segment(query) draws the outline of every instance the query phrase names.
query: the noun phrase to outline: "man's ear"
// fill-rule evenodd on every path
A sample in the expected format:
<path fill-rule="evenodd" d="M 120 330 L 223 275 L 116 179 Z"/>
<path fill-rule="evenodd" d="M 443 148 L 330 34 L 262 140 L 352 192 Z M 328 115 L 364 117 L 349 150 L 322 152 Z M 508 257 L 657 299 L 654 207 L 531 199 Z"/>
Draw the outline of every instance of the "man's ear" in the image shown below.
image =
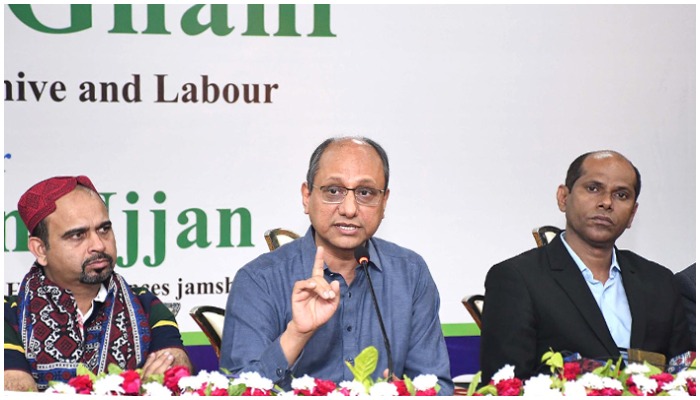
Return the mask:
<path fill-rule="evenodd" d="M 556 195 L 557 201 L 558 206 L 561 212 L 565 212 L 566 210 L 566 201 L 570 193 L 568 188 L 564 185 L 563 184 L 558 187 Z"/>
<path fill-rule="evenodd" d="M 305 214 L 309 214 L 308 207 L 309 202 L 310 192 L 307 182 L 303 182 L 301 186 L 301 192 L 303 205 Z"/>
<path fill-rule="evenodd" d="M 29 239 L 28 245 L 30 252 L 34 255 L 36 259 L 38 264 L 45 267 L 47 264 L 47 254 L 46 256 L 47 249 L 45 243 L 39 238 L 32 235 Z"/>
<path fill-rule="evenodd" d="M 631 228 L 632 224 L 633 221 L 637 211 L 639 204 L 640 203 L 635 202 L 630 218 L 627 225 L 627 229 Z"/>

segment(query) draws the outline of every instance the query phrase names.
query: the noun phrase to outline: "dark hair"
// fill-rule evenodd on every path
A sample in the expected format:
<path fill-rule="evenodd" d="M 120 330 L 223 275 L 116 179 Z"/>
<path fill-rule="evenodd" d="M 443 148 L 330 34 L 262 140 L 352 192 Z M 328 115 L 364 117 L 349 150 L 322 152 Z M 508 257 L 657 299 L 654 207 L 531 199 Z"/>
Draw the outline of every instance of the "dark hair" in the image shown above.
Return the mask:
<path fill-rule="evenodd" d="M 30 236 L 38 237 L 44 244 L 47 249 L 49 248 L 48 233 L 48 228 L 46 222 L 46 217 L 38 223 L 32 232 Z"/>
<path fill-rule="evenodd" d="M 390 171 L 387 153 L 385 151 L 379 144 L 369 138 L 356 136 L 345 136 L 347 137 L 330 138 L 321 143 L 314 151 L 311 156 L 307 173 L 307 182 L 310 192 L 313 187 L 313 182 L 318 171 L 321 157 L 327 148 L 333 143 L 335 143 L 352 140 L 358 141 L 370 145 L 377 152 L 382 162 L 385 181 L 384 189 L 388 189 L 389 175 Z"/>
<path fill-rule="evenodd" d="M 591 155 L 606 152 L 612 153 L 618 155 L 628 162 L 635 172 L 636 181 L 634 185 L 634 189 L 635 193 L 634 198 L 636 202 L 641 192 L 641 176 L 639 171 L 634 164 L 621 154 L 617 152 L 605 150 L 603 151 L 595 151 L 586 153 L 581 155 L 574 160 L 569 167 L 566 177 L 565 184 L 569 191 L 571 192 L 576 181 L 580 178 L 583 173 L 582 163 Z"/>

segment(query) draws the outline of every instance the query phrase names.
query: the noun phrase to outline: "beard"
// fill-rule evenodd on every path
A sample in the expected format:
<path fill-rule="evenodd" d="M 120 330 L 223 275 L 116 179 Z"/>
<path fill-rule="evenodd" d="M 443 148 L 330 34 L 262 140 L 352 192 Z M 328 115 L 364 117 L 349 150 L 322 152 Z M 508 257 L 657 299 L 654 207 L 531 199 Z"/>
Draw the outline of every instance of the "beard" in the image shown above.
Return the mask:
<path fill-rule="evenodd" d="M 109 254 L 103 253 L 98 253 L 85 260 L 82 265 L 82 271 L 79 280 L 81 283 L 88 284 L 94 284 L 103 283 L 110 279 L 114 271 L 114 260 Z M 86 271 L 86 267 L 93 262 L 102 259 L 109 261 L 109 266 L 97 271 L 91 272 L 89 275 Z"/>

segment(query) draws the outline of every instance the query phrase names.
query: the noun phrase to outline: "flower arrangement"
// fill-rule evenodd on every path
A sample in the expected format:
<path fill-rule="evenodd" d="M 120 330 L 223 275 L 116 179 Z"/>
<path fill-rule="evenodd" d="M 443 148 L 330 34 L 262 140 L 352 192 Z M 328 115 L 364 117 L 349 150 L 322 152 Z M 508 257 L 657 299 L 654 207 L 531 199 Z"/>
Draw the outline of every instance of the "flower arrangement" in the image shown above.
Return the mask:
<path fill-rule="evenodd" d="M 621 358 L 614 366 L 612 360 L 590 372 L 583 372 L 579 362 L 565 362 L 561 354 L 551 350 L 543 355 L 542 361 L 550 367 L 551 375 L 541 374 L 524 381 L 514 376 L 514 366 L 507 365 L 500 369 L 492 378 L 489 384 L 477 389 L 480 373 L 477 374 L 467 391 L 467 395 L 517 396 L 522 395 L 549 396 L 619 396 L 627 395 L 644 396 L 667 395 L 696 396 L 696 379 L 695 360 L 689 368 L 674 375 L 662 371 L 649 363 L 639 364 L 630 363 L 626 368 L 621 369 Z"/>
<path fill-rule="evenodd" d="M 173 395 L 216 396 L 269 396 L 273 395 L 310 396 L 407 396 L 411 395 L 434 396 L 439 391 L 438 378 L 434 375 L 419 375 L 412 380 L 406 376 L 401 379 L 382 379 L 374 380 L 370 377 L 376 369 L 379 356 L 377 349 L 371 346 L 361 352 L 355 359 L 354 365 L 346 362 L 354 377 L 354 381 L 345 381 L 338 384 L 331 381 L 305 376 L 292 379 L 291 383 L 292 391 L 285 392 L 268 379 L 255 372 L 246 372 L 233 376 L 224 371 L 201 371 L 193 377 L 184 366 L 174 366 L 161 375 L 154 375 L 144 378 L 139 370 L 123 370 L 115 365 L 109 365 L 107 372 L 96 375 L 82 365 L 77 369 L 77 376 L 66 382 L 51 382 L 46 393 L 114 395 L 168 396 Z"/>

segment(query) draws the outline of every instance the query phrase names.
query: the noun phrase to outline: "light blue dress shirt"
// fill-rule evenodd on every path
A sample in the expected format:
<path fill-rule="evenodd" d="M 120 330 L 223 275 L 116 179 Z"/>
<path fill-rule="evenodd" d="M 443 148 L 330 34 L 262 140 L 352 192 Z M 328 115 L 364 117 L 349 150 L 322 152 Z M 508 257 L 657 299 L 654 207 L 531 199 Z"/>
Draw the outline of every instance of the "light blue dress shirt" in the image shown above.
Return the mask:
<path fill-rule="evenodd" d="M 340 382 L 354 378 L 345 364 L 346 360 L 351 362 L 366 347 L 372 345 L 379 351 L 379 360 L 373 378 L 380 378 L 387 367 L 387 356 L 382 335 L 364 271 L 360 266 L 349 286 L 341 275 L 325 269 L 325 280 L 339 280 L 341 298 L 339 307 L 329 321 L 316 331 L 294 364 L 289 367 L 279 341 L 292 316 L 290 300 L 294 282 L 310 278 L 316 251 L 314 232 L 311 227 L 305 236 L 257 258 L 239 270 L 234 279 L 227 302 L 220 365 L 232 372 L 255 371 L 272 380 L 285 390 L 289 390 L 292 377 L 301 377 L 305 374 L 317 378 Z M 371 238 L 369 246 L 371 265 L 369 270 L 390 342 L 395 375 L 401 377 L 405 374 L 411 378 L 421 374 L 434 374 L 439 378 L 440 395 L 451 395 L 453 391 L 447 349 L 438 315 L 440 302 L 437 288 L 423 259 L 416 253 L 381 239 Z"/>
<path fill-rule="evenodd" d="M 626 350 L 630 345 L 632 317 L 623 282 L 620 267 L 618 263 L 615 250 L 612 254 L 612 260 L 608 279 L 604 284 L 594 278 L 592 273 L 579 257 L 571 248 L 565 240 L 565 231 L 561 236 L 564 245 L 580 270 L 603 315 L 611 335 L 626 361 L 627 356 Z"/>

